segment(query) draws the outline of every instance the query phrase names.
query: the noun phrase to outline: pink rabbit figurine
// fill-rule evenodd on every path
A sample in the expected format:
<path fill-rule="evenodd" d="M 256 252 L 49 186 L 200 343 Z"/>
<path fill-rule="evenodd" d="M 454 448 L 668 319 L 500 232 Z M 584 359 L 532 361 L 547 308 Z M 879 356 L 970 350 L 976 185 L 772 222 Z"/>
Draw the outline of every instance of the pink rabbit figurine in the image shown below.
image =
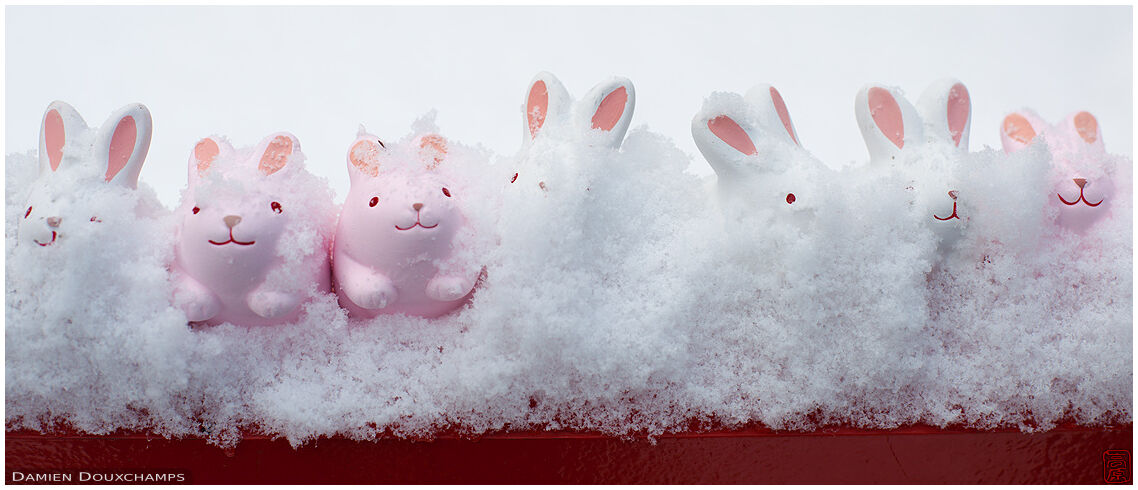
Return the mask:
<path fill-rule="evenodd" d="M 68 218 L 94 222 L 102 221 L 97 210 L 75 208 L 89 205 L 82 195 L 98 189 L 88 186 L 86 182 L 103 182 L 129 189 L 136 189 L 140 172 L 149 148 L 152 124 L 149 110 L 143 104 L 130 104 L 119 109 L 99 128 L 88 128 L 79 113 L 65 102 L 55 101 L 49 105 L 42 118 L 39 142 L 40 175 L 32 186 L 22 218 L 18 221 L 17 243 L 47 247 L 53 245 L 65 232 L 64 214 L 86 213 L 81 217 L 75 216 Z"/>
<path fill-rule="evenodd" d="M 303 157 L 297 139 L 289 133 L 277 133 L 266 138 L 252 151 L 236 151 L 222 138 L 209 137 L 198 141 L 189 159 L 189 185 L 178 213 L 183 216 L 176 233 L 176 302 L 186 313 L 189 320 L 214 325 L 226 322 L 246 326 L 273 325 L 295 321 L 300 315 L 302 304 L 315 294 L 331 291 L 331 279 L 328 252 L 332 216 L 313 215 L 322 206 L 313 196 L 306 194 L 313 178 L 302 166 Z M 331 208 L 330 196 L 326 208 Z"/>
<path fill-rule="evenodd" d="M 381 314 L 403 314 L 432 318 L 444 315 L 465 304 L 471 295 L 482 267 L 468 256 L 468 243 L 474 233 L 461 210 L 464 188 L 446 172 L 447 141 L 439 135 L 428 134 L 417 137 L 411 145 L 386 144 L 361 130 L 347 154 L 350 189 L 342 209 L 333 247 L 333 275 L 340 304 L 355 318 L 372 318 Z"/>
<path fill-rule="evenodd" d="M 1030 110 L 1023 110 L 1006 115 L 1001 126 L 1001 138 L 1005 152 L 1009 153 L 1021 150 L 1033 144 L 1041 134 L 1058 172 L 1051 193 L 1055 196 L 1049 200 L 1058 209 L 1057 222 L 1062 227 L 1081 233 L 1110 213 L 1110 204 L 1115 191 L 1113 169 L 1106 167 L 1105 150 L 1098 122 L 1092 114 L 1082 111 L 1070 115 L 1057 125 L 1051 126 Z"/>

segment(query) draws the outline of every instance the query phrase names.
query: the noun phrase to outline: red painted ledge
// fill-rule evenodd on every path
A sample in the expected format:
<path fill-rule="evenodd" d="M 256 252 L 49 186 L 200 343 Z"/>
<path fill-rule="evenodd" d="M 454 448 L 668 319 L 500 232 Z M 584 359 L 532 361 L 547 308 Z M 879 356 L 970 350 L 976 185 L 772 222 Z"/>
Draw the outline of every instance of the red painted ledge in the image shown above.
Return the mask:
<path fill-rule="evenodd" d="M 1132 448 L 1132 424 L 1105 427 L 1060 426 L 1046 432 L 1024 433 L 1014 429 L 979 430 L 914 426 L 888 430 L 841 428 L 810 432 L 780 432 L 760 427 L 658 436 L 655 443 L 644 439 L 626 440 L 593 433 L 569 432 L 521 432 L 485 435 L 473 439 L 449 434 L 427 441 L 392 439 L 359 442 L 341 438 L 322 438 L 295 449 L 282 439 L 250 435 L 234 448 L 224 450 L 197 438 L 174 440 L 134 433 L 99 436 L 78 434 L 54 435 L 15 430 L 6 433 L 6 481 L 41 473 L 69 475 L 76 484 L 84 471 L 89 483 L 93 475 L 138 474 L 158 472 L 180 474 L 184 483 L 644 483 L 973 483 L 1006 484 L 1066 483 L 1102 484 L 1109 478 L 1129 480 Z M 1117 468 L 1119 451 L 1125 451 L 1125 471 L 1107 472 L 1107 464 Z"/>

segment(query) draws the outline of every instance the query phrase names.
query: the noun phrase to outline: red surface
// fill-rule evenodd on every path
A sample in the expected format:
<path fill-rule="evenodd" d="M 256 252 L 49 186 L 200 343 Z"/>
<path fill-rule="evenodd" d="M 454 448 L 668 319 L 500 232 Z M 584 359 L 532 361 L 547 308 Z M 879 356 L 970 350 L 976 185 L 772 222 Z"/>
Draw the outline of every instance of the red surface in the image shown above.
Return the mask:
<path fill-rule="evenodd" d="M 324 438 L 294 450 L 286 441 L 255 436 L 247 437 L 234 449 L 224 450 L 199 439 L 170 440 L 139 435 L 106 436 L 52 435 L 13 431 L 6 434 L 6 481 L 12 482 L 13 472 L 106 472 L 116 470 L 160 469 L 184 473 L 187 483 L 1073 483 L 1104 484 L 1105 450 L 1132 450 L 1132 424 L 1110 428 L 1063 427 L 1047 432 L 1027 434 L 1011 430 L 984 432 L 915 427 L 884 431 L 846 429 L 808 433 L 777 433 L 763 428 L 661 436 L 656 443 L 577 433 L 512 433 L 477 438 L 442 437 L 432 441 L 385 440 L 366 442 Z"/>

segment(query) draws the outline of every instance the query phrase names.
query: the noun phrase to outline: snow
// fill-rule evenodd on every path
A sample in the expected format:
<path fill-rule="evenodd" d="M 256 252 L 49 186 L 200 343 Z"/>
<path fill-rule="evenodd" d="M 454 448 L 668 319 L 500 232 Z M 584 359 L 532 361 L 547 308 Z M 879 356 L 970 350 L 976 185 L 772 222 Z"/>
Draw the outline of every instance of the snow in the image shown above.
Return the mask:
<path fill-rule="evenodd" d="M 34 152 L 6 156 L 6 427 L 47 431 L 67 427 L 101 435 L 123 428 L 234 445 L 244 431 L 263 432 L 300 444 L 326 434 L 362 439 L 513 430 L 593 430 L 615 435 L 654 435 L 701 426 L 733 427 L 752 422 L 782 429 L 808 429 L 830 424 L 888 428 L 911 423 L 1045 429 L 1066 420 L 1092 425 L 1132 420 L 1132 217 L 1130 157 L 1096 153 L 1073 156 L 1111 171 L 1118 190 L 1109 215 L 1081 235 L 1057 226 L 1047 200 L 1064 171 L 1042 144 L 1011 155 L 989 149 L 966 154 L 927 147 L 890 167 L 824 164 L 806 150 L 759 149 L 774 178 L 756 180 L 752 200 L 719 200 L 715 177 L 683 171 L 707 162 L 690 158 L 672 138 L 635 126 L 619 150 L 596 144 L 596 134 L 545 134 L 511 157 L 451 138 L 447 171 L 465 180 L 463 211 L 481 235 L 473 249 L 488 271 L 468 307 L 438 320 L 386 315 L 370 320 L 349 320 L 330 292 L 308 303 L 297 323 L 273 327 L 188 327 L 184 313 L 171 306 L 174 212 L 134 214 L 158 198 L 144 177 L 138 192 L 103 191 L 97 186 L 75 187 L 62 222 L 79 223 L 51 247 L 16 246 L 14 236 L 37 165 Z M 949 241 L 928 212 L 948 188 L 959 190 L 966 222 Z M 320 175 L 344 172 L 346 146 L 336 153 L 308 155 L 307 168 Z M 447 135 L 429 115 L 414 124 L 399 146 L 428 131 Z M 319 184 L 292 197 L 326 202 L 329 189 Z M 792 208 L 784 200 L 787 186 L 799 197 Z M 85 219 L 97 210 L 101 223 Z"/>

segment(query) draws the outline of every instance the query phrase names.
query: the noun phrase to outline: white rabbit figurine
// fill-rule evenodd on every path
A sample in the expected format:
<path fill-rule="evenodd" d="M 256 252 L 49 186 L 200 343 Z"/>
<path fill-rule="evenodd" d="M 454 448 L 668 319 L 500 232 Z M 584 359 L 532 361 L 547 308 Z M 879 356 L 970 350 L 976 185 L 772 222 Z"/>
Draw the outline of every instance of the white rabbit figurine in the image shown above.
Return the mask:
<path fill-rule="evenodd" d="M 1009 153 L 1021 150 L 1031 145 L 1042 136 L 1052 157 L 1058 175 L 1053 180 L 1054 187 L 1051 192 L 1055 196 L 1049 200 L 1058 210 L 1057 221 L 1061 226 L 1076 232 L 1084 232 L 1100 219 L 1109 215 L 1112 199 L 1116 190 L 1114 182 L 1114 169 L 1109 167 L 1104 144 L 1097 119 L 1090 112 L 1082 111 L 1068 115 L 1059 125 L 1049 125 L 1033 112 L 1027 109 L 1008 114 L 1001 125 L 1001 138 L 1004 150 Z"/>
<path fill-rule="evenodd" d="M 32 186 L 23 215 L 18 224 L 18 243 L 34 244 L 42 247 L 52 246 L 65 233 L 64 212 L 69 203 L 84 207 L 83 197 L 76 194 L 76 186 L 86 186 L 79 181 L 96 180 L 130 189 L 137 188 L 139 174 L 146 157 L 151 139 L 152 123 L 148 109 L 143 104 L 131 104 L 116 110 L 100 128 L 88 128 L 79 113 L 65 102 L 55 101 L 48 106 L 42 118 L 39 141 L 39 176 Z M 85 209 L 83 219 L 93 222 L 101 220 L 97 210 Z"/>
<path fill-rule="evenodd" d="M 333 249 L 333 272 L 340 303 L 353 317 L 372 318 L 378 315 L 399 313 L 432 318 L 446 314 L 463 305 L 470 297 L 482 267 L 467 255 L 473 232 L 461 208 L 465 187 L 446 172 L 447 140 L 436 134 L 419 135 L 410 146 L 387 144 L 361 130 L 347 156 L 351 186 L 340 216 Z"/>
<path fill-rule="evenodd" d="M 328 253 L 332 217 L 317 212 L 330 206 L 314 200 L 310 195 L 313 177 L 302 166 L 303 159 L 297 139 L 289 133 L 277 133 L 266 138 L 253 150 L 237 151 L 223 138 L 209 137 L 197 142 L 189 160 L 189 185 L 178 212 L 182 217 L 176 233 L 176 286 L 175 301 L 186 313 L 189 320 L 214 325 L 227 322 L 246 326 L 269 325 L 291 322 L 299 317 L 302 304 L 313 295 L 330 291 L 331 280 Z"/>
<path fill-rule="evenodd" d="M 574 102 L 561 82 L 552 73 L 540 72 L 530 83 L 523 106 L 523 136 L 522 153 L 529 158 L 522 158 L 522 167 L 510 176 L 510 183 L 527 190 L 535 188 L 547 191 L 551 184 L 546 181 L 547 170 L 541 168 L 546 159 L 543 152 L 550 146 L 578 142 L 588 146 L 616 149 L 620 147 L 628 130 L 635 106 L 635 90 L 630 80 L 622 77 L 611 77 L 594 86 L 581 100 Z M 534 147 L 540 143 L 547 144 L 538 151 Z"/>
<path fill-rule="evenodd" d="M 919 152 L 926 160 L 939 151 L 939 156 L 950 164 L 949 169 L 940 168 L 942 174 L 951 174 L 967 153 L 971 120 L 971 98 L 966 86 L 956 79 L 946 78 L 932 83 L 920 97 L 916 109 L 894 89 L 878 85 L 870 85 L 862 88 L 855 99 L 855 112 L 860 130 L 870 154 L 871 165 L 890 165 L 905 170 L 905 166 L 914 164 L 909 159 Z M 961 236 L 966 216 L 958 206 L 959 193 L 947 182 L 925 182 L 920 177 L 909 185 L 917 190 L 916 203 L 929 218 L 933 229 L 939 236 L 942 244 L 950 244 Z M 937 177 L 948 179 L 950 175 L 941 175 Z"/>
<path fill-rule="evenodd" d="M 801 227 L 812 221 L 817 200 L 816 189 L 824 166 L 800 147 L 797 133 L 780 93 L 771 85 L 757 85 L 743 97 L 732 93 L 713 93 L 705 102 L 702 109 L 693 117 L 691 129 L 695 143 L 718 177 L 719 196 L 726 215 L 738 218 L 752 215 L 755 208 L 778 212 L 787 220 Z"/>

